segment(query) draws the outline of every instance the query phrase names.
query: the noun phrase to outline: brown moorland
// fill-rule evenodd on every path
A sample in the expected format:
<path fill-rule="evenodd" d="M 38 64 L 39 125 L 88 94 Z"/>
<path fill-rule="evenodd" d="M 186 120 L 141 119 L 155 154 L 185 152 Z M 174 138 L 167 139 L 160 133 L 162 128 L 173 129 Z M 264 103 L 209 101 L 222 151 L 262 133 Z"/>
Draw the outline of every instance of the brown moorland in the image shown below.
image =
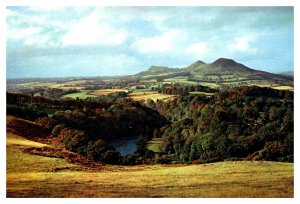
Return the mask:
<path fill-rule="evenodd" d="M 195 165 L 157 165 L 115 166 L 91 162 L 80 156 L 66 150 L 56 139 L 44 133 L 43 129 L 35 123 L 13 117 L 8 115 L 7 120 L 7 197 L 113 197 L 294 197 L 294 163 L 269 162 L 265 161 L 253 161 L 223 162 Z"/>

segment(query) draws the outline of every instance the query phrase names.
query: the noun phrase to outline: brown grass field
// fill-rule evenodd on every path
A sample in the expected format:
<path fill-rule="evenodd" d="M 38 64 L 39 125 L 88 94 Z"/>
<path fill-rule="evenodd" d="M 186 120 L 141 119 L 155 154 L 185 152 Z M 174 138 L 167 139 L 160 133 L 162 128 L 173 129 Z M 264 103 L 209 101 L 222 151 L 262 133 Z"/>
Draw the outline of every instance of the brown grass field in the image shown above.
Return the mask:
<path fill-rule="evenodd" d="M 127 94 L 128 90 L 126 89 L 98 89 L 100 90 L 93 91 L 88 94 L 90 94 L 98 96 L 106 95 L 111 93 L 120 92 L 126 92 Z"/>
<path fill-rule="evenodd" d="M 196 165 L 154 165 L 120 166 L 105 165 L 94 163 L 64 149 L 62 145 L 54 138 L 43 134 L 39 138 L 36 132 L 43 132 L 40 126 L 8 115 L 7 120 L 7 178 L 7 197 L 42 197 L 46 198 L 61 197 L 205 197 L 294 197 L 294 164 L 290 163 L 255 161 L 224 162 Z"/>
<path fill-rule="evenodd" d="M 132 100 L 139 101 L 144 100 L 146 101 L 148 99 L 152 99 L 155 103 L 157 99 L 162 100 L 163 100 L 174 97 L 174 95 L 168 95 L 155 92 L 136 92 L 129 94 L 129 96 L 127 97 L 134 99 Z"/>

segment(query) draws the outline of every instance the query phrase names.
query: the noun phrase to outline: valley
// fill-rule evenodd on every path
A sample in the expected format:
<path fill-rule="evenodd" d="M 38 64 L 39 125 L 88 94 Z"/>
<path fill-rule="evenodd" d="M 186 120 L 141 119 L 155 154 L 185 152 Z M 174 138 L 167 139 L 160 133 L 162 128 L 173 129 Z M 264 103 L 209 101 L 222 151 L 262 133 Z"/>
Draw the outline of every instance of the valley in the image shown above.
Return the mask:
<path fill-rule="evenodd" d="M 161 89 L 166 86 L 204 86 L 217 89 L 225 89 L 242 86 L 249 86 L 270 87 L 276 89 L 293 90 L 293 76 L 282 74 L 276 74 L 255 70 L 247 67 L 230 59 L 221 58 L 212 63 L 207 64 L 202 61 L 197 61 L 186 67 L 182 68 L 172 68 L 157 66 L 152 66 L 146 70 L 134 75 L 115 77 L 79 77 L 61 78 L 39 79 L 22 79 L 8 80 L 7 85 L 7 91 L 17 93 L 21 93 L 30 94 L 36 96 L 40 96 L 53 98 L 75 98 L 84 99 L 90 97 L 100 96 L 118 92 L 126 92 L 129 97 L 137 101 L 145 101 L 148 99 L 155 100 L 165 100 L 173 97 L 160 94 Z M 55 91 L 57 94 L 50 93 Z"/>
<path fill-rule="evenodd" d="M 28 136 L 23 136 L 23 129 L 27 125 L 33 126 L 31 122 L 8 116 L 7 121 L 8 130 L 7 135 L 7 198 L 24 198 L 28 197 L 35 198 L 44 197 L 51 198 L 72 198 L 77 197 L 88 198 L 99 197 L 103 198 L 118 197 L 197 197 L 208 198 L 229 197 L 293 197 L 294 164 L 290 163 L 259 161 L 220 162 L 216 163 L 192 165 L 149 165 L 127 166 L 118 166 L 99 164 L 82 160 L 71 160 L 65 154 L 65 158 L 60 154 L 51 154 L 49 150 L 54 149 L 58 152 L 68 152 L 49 138 L 42 136 L 43 140 L 39 142 L 33 141 L 40 137 L 28 139 Z M 27 151 L 31 148 L 44 148 L 44 155 L 38 154 L 38 151 Z M 32 131 L 38 130 L 39 126 L 34 126 Z M 18 124 L 17 128 L 14 124 Z"/>
<path fill-rule="evenodd" d="M 294 197 L 294 88 L 292 76 L 274 74 L 255 70 L 229 59 L 221 58 L 212 63 L 196 62 L 184 68 L 173 68 L 153 66 L 135 75 L 108 77 L 82 77 L 22 79 L 8 79 L 6 96 L 7 130 L 7 197 Z"/>

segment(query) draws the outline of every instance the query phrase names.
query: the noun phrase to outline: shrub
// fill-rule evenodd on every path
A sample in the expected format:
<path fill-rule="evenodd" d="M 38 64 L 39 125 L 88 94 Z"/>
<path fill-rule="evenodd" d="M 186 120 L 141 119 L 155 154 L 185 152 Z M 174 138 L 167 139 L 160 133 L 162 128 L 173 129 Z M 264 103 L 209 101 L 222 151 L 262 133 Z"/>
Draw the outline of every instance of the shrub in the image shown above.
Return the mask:
<path fill-rule="evenodd" d="M 267 142 L 262 150 L 259 151 L 259 154 L 257 159 L 267 160 L 271 161 L 274 160 L 278 160 L 279 157 L 283 156 L 284 151 L 284 147 L 282 143 L 279 141 L 274 141 L 270 142 Z"/>
<path fill-rule="evenodd" d="M 58 137 L 59 133 L 60 135 L 61 130 L 65 128 L 65 125 L 64 124 L 60 124 L 55 126 L 54 127 L 52 130 L 51 135 L 57 137 Z"/>
<path fill-rule="evenodd" d="M 98 141 L 90 141 L 87 146 L 86 152 L 86 156 L 90 159 L 94 161 L 101 161 L 103 157 L 103 155 L 108 149 L 108 148 L 105 141 L 101 140 L 96 140 Z"/>
<path fill-rule="evenodd" d="M 51 130 L 57 123 L 52 118 L 46 117 L 41 117 L 43 118 L 38 118 L 36 121 L 36 123 L 40 125 L 48 130 Z"/>

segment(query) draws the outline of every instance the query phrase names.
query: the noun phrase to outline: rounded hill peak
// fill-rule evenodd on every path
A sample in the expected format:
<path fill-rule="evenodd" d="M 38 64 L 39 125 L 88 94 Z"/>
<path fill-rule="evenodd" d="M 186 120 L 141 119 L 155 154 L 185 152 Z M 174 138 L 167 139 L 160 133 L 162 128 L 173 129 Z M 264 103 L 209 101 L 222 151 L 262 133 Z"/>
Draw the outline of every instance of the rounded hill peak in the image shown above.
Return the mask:
<path fill-rule="evenodd" d="M 233 66 L 238 64 L 238 63 L 231 59 L 224 58 L 220 58 L 218 59 L 214 62 L 211 64 L 216 65 L 229 66 Z"/>
<path fill-rule="evenodd" d="M 206 63 L 200 60 L 197 60 L 197 61 L 188 66 L 187 68 L 192 69 L 196 68 L 204 64 L 206 64 Z"/>

